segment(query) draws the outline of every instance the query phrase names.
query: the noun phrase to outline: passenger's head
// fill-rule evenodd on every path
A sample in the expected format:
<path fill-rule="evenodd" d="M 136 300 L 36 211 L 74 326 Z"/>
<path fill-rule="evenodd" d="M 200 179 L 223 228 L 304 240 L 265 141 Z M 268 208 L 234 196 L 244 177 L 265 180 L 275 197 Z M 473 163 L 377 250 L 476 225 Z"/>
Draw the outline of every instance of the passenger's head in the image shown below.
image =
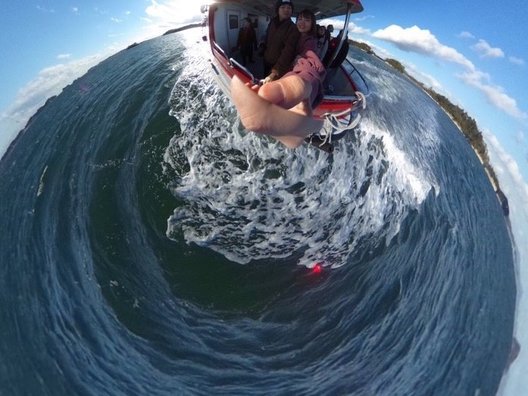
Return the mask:
<path fill-rule="evenodd" d="M 293 3 L 289 0 L 279 0 L 276 2 L 275 9 L 276 15 L 278 16 L 281 21 L 287 19 L 291 18 L 293 11 Z"/>
<path fill-rule="evenodd" d="M 320 37 L 324 37 L 326 32 L 326 30 L 325 26 L 321 25 L 317 25 L 317 36 Z"/>
<path fill-rule="evenodd" d="M 243 27 L 247 28 L 247 27 L 251 26 L 251 21 L 248 17 L 242 19 L 243 25 Z"/>
<path fill-rule="evenodd" d="M 330 33 L 332 33 L 334 30 L 334 28 L 332 24 L 329 24 L 327 27 L 327 31 Z"/>
<path fill-rule="evenodd" d="M 305 9 L 298 14 L 296 21 L 297 27 L 300 32 L 315 36 L 317 35 L 316 20 L 314 13 L 312 11 Z"/>

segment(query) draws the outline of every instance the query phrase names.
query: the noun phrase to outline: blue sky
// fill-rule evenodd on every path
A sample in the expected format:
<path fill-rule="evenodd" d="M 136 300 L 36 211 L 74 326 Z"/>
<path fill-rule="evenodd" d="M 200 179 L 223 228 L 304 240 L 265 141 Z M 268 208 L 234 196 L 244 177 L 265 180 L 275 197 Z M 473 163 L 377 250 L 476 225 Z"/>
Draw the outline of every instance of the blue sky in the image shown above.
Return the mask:
<path fill-rule="evenodd" d="M 363 0 L 365 11 L 351 18 L 350 37 L 370 44 L 380 56 L 395 58 L 405 65 L 407 71 L 466 110 L 476 121 L 484 135 L 493 164 L 512 207 L 511 221 L 521 261 L 519 277 L 524 287 L 528 291 L 528 15 L 526 3 L 520 0 L 487 1 Z M 132 43 L 157 36 L 169 29 L 200 20 L 199 7 L 202 2 L 194 0 L 123 0 L 82 2 L 77 0 L 28 0 L 19 2 L 8 1 L 2 2 L 0 46 L 0 155 L 34 112 L 50 97 L 102 60 Z M 512 370 L 517 379 L 516 385 L 510 386 L 508 394 L 514 395 L 526 389 L 528 356 L 522 347 L 520 363 Z M 523 345 L 528 345 L 528 309 L 519 309 L 517 336 Z"/>

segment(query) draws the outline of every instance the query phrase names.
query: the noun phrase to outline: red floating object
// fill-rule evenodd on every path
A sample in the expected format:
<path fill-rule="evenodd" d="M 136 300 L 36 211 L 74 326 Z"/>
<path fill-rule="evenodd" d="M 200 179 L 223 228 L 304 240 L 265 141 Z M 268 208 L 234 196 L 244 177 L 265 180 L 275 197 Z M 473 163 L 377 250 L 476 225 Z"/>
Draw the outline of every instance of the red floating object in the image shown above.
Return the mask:
<path fill-rule="evenodd" d="M 322 265 L 318 263 L 318 264 L 315 265 L 312 269 L 312 273 L 317 274 L 321 273 L 322 271 Z"/>

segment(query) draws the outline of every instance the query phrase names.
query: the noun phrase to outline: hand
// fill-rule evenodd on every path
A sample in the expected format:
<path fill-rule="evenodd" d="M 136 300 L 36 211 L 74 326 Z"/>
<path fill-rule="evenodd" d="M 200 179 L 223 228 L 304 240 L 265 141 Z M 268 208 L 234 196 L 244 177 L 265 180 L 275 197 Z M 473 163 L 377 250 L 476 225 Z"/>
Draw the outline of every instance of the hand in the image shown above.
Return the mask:
<path fill-rule="evenodd" d="M 261 79 L 261 84 L 264 85 L 272 81 L 273 81 L 270 76 L 267 76 L 267 77 L 262 80 Z"/>
<path fill-rule="evenodd" d="M 272 71 L 269 75 L 262 80 L 262 85 L 266 84 L 273 81 L 277 79 L 278 75 L 274 72 Z"/>
<path fill-rule="evenodd" d="M 245 84 L 248 88 L 250 88 L 253 92 L 258 93 L 259 90 L 261 85 L 259 84 L 253 84 L 249 82 Z"/>

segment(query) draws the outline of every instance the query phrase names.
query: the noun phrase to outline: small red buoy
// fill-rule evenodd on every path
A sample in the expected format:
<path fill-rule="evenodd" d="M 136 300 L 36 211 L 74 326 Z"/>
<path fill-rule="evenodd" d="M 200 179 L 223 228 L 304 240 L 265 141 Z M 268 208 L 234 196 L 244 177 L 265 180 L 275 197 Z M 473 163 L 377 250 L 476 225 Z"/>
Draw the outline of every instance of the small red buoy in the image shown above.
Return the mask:
<path fill-rule="evenodd" d="M 317 263 L 312 269 L 312 273 L 317 274 L 321 273 L 322 271 L 322 265 L 319 263 Z"/>

